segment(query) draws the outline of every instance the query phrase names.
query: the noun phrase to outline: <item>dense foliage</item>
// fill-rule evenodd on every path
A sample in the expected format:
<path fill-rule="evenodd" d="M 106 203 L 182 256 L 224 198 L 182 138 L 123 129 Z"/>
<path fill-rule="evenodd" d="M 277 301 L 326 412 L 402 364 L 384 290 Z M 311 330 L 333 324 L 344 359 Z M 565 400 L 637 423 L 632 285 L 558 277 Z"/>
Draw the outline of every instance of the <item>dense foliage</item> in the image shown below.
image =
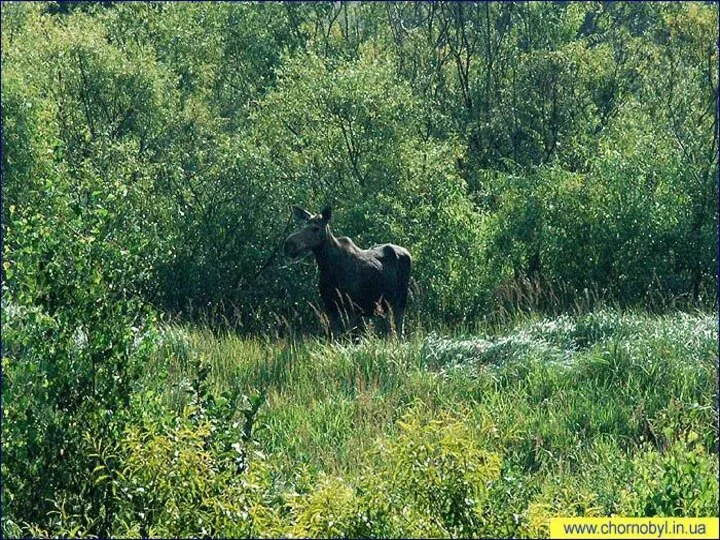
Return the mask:
<path fill-rule="evenodd" d="M 143 298 L 172 311 L 222 314 L 249 331 L 273 324 L 269 313 L 311 324 L 313 312 L 306 302 L 317 300 L 312 270 L 283 267 L 275 252 L 284 235 L 291 202 L 317 209 L 328 202 L 336 207 L 335 229 L 365 245 L 387 240 L 406 245 L 414 255 L 418 305 L 429 317 L 455 321 L 491 313 L 506 288 L 523 277 L 564 292 L 564 302 L 586 288 L 626 304 L 644 301 L 649 294 L 714 296 L 717 217 L 717 8 L 702 3 L 502 3 L 492 4 L 143 4 L 13 5 L 3 6 L 3 224 L 10 248 L 4 255 L 12 268 L 22 243 L 40 244 L 22 232 L 22 220 L 49 214 L 47 184 L 82 218 L 94 212 L 99 243 L 114 241 L 127 252 L 127 273 Z M 46 279 L 51 269 L 29 266 L 38 279 Z M 23 272 L 15 272 L 10 294 L 22 285 Z"/>
<path fill-rule="evenodd" d="M 711 365 L 671 340 L 636 349 L 601 348 L 578 365 L 590 385 L 565 403 L 565 375 L 518 363 L 493 382 L 463 368 L 451 376 L 448 396 L 468 401 L 467 409 L 428 404 L 451 359 L 458 365 L 478 347 L 461 341 L 449 343 L 417 329 L 503 320 L 508 312 L 594 307 L 597 301 L 644 308 L 716 305 L 718 162 L 718 7 L 715 3 L 531 2 L 465 3 L 147 3 L 102 2 L 2 2 L 2 444 L 2 525 L 4 535 L 394 535 L 541 534 L 546 516 L 568 503 L 583 511 L 700 515 L 718 507 L 705 479 L 717 473 L 717 435 L 709 416 Z M 289 205 L 334 206 L 334 230 L 364 246 L 389 240 L 407 247 L 414 257 L 411 324 L 422 341 L 407 347 L 347 350 L 332 346 L 244 341 L 224 360 L 186 345 L 178 328 L 157 327 L 165 313 L 187 322 L 202 320 L 250 334 L 318 332 L 316 277 L 312 265 L 285 265 L 278 248 L 290 228 Z M 480 391 L 530 384 L 527 404 L 556 395 L 567 425 L 546 427 L 539 446 L 556 439 L 560 456 L 584 436 L 590 442 L 574 460 L 622 451 L 627 474 L 644 478 L 632 493 L 612 491 L 616 475 L 595 464 L 606 483 L 598 488 L 576 474 L 554 485 L 523 420 L 502 407 L 490 411 L 472 405 Z M 298 425 L 302 400 L 265 411 L 299 376 L 308 385 L 360 385 L 367 390 L 322 404 Z M 356 442 L 361 454 L 336 445 L 351 428 L 358 401 L 364 398 L 384 429 Z M 606 399 L 608 385 L 631 374 L 621 410 L 594 417 L 589 403 Z M 678 379 L 667 379 L 666 394 L 647 394 L 667 372 L 645 364 L 654 353 L 668 359 Z M 308 455 L 315 443 L 340 451 L 333 463 Z M 326 431 L 337 440 L 293 439 L 292 430 Z M 267 429 L 259 441 L 251 434 L 260 414 Z M 657 436 L 664 429 L 681 429 L 683 440 Z M 319 362 L 316 374 L 293 364 Z M 406 514 L 391 512 L 403 496 Z M 242 366 L 259 370 L 249 380 Z M 226 346 L 212 340 L 210 352 Z"/>

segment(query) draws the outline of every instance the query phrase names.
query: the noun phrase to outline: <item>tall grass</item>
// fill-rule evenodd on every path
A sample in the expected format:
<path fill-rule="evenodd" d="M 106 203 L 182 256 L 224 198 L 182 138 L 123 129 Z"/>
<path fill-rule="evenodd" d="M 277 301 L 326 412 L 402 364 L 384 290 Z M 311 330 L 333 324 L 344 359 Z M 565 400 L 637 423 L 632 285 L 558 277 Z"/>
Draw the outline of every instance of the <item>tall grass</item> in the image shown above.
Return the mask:
<path fill-rule="evenodd" d="M 422 425 L 440 418 L 456 418 L 483 449 L 501 457 L 502 468 L 490 491 L 504 503 L 487 507 L 475 530 L 494 535 L 545 535 L 547 517 L 556 514 L 602 515 L 618 512 L 644 514 L 701 511 L 691 505 L 690 498 L 708 502 L 698 507 L 717 516 L 718 428 L 718 389 L 717 326 L 714 317 L 700 313 L 656 315 L 606 310 L 547 318 L 529 314 L 503 329 L 496 322 L 460 332 L 412 332 L 405 341 L 383 340 L 369 334 L 357 342 L 332 342 L 315 338 L 276 340 L 213 334 L 210 330 L 172 325 L 164 329 L 162 345 L 148 369 L 145 384 L 162 390 L 168 405 L 182 406 L 185 387 L 204 369 L 213 392 L 236 391 L 248 396 L 264 395 L 254 426 L 251 443 L 268 459 L 278 486 L 287 493 L 311 493 L 324 477 L 344 478 L 344 489 L 360 489 L 369 471 L 383 468 L 376 446 L 400 436 L 407 414 Z M 655 487 L 637 477 L 639 470 L 665 474 L 678 493 L 654 505 L 651 495 Z M 663 460 L 672 453 L 674 461 L 690 463 L 681 475 Z M 707 491 L 702 482 L 682 477 L 696 473 L 707 478 Z"/>
<path fill-rule="evenodd" d="M 89 483 L 109 487 L 105 519 L 113 536 L 334 537 L 546 537 L 550 518 L 557 515 L 718 516 L 718 328 L 714 317 L 699 311 L 656 314 L 599 308 L 592 311 L 548 316 L 520 311 L 505 325 L 496 318 L 463 327 L 424 329 L 414 325 L 405 340 L 383 340 L 370 331 L 358 339 L 332 342 L 320 337 L 249 337 L 209 328 L 166 323 L 132 393 L 119 441 L 94 440 L 96 466 Z M 3 522 L 8 535 L 75 536 L 93 529 L 93 515 L 60 501 L 49 525 Z"/>

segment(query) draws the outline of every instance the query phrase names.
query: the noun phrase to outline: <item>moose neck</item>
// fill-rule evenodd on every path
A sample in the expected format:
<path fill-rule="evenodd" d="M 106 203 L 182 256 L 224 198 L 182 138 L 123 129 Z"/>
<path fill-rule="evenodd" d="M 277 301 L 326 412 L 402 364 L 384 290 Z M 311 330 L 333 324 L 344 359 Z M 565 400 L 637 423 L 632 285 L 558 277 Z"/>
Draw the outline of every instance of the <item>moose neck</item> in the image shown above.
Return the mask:
<path fill-rule="evenodd" d="M 332 233 L 332 232 L 328 227 L 328 233 L 324 241 L 313 249 L 312 250 L 315 256 L 320 271 L 323 272 L 330 270 L 339 263 L 343 255 L 343 251 L 341 245 Z"/>

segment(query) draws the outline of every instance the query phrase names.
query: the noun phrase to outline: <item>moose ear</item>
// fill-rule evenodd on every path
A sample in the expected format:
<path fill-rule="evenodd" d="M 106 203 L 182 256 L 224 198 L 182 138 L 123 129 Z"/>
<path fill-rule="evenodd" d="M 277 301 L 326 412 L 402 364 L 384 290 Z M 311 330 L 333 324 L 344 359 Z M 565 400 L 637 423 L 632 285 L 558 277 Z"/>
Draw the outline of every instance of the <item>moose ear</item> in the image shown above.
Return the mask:
<path fill-rule="evenodd" d="M 332 211 L 330 207 L 331 206 L 326 206 L 322 211 L 321 215 L 324 221 L 329 222 L 332 216 Z"/>
<path fill-rule="evenodd" d="M 306 221 L 312 217 L 312 214 L 306 210 L 297 206 L 292 206 L 292 214 L 295 220 L 302 222 Z"/>

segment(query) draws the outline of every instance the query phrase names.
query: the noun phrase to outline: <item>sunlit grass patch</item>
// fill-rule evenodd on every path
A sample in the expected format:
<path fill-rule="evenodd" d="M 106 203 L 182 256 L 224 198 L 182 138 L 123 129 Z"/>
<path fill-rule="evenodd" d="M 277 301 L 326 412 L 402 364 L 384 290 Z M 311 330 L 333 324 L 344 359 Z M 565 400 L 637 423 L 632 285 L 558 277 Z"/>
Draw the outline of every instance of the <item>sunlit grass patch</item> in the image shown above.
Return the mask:
<path fill-rule="evenodd" d="M 545 519 L 570 511 L 578 515 L 641 514 L 657 509 L 698 512 L 711 507 L 716 480 L 704 478 L 717 469 L 717 330 L 713 317 L 699 313 L 660 315 L 603 310 L 554 318 L 527 316 L 504 329 L 478 327 L 476 333 L 418 332 L 405 341 L 382 340 L 374 336 L 337 342 L 314 338 L 281 341 L 214 334 L 206 330 L 169 326 L 162 333 L 161 346 L 147 369 L 147 384 L 164 392 L 166 402 L 180 406 L 202 378 L 212 394 L 234 391 L 262 400 L 253 421 L 250 447 L 262 453 L 275 503 L 262 507 L 277 535 L 449 535 L 458 534 L 521 536 L 546 534 Z M 393 459 L 378 449 L 392 447 L 411 454 L 423 448 L 432 456 L 444 445 L 467 445 L 499 458 L 492 482 L 483 488 L 482 505 L 431 500 L 421 494 L 410 469 L 391 482 L 386 475 Z M 649 494 L 657 487 L 654 473 L 672 482 L 670 495 L 654 506 Z M 405 449 L 408 425 L 423 443 L 414 450 Z M 400 503 L 391 497 L 405 497 L 410 506 L 398 516 L 386 510 Z M 416 474 L 434 474 L 425 462 Z M 336 502 L 321 512 L 320 507 L 332 499 Z M 695 478 L 681 478 L 684 469 Z"/>

